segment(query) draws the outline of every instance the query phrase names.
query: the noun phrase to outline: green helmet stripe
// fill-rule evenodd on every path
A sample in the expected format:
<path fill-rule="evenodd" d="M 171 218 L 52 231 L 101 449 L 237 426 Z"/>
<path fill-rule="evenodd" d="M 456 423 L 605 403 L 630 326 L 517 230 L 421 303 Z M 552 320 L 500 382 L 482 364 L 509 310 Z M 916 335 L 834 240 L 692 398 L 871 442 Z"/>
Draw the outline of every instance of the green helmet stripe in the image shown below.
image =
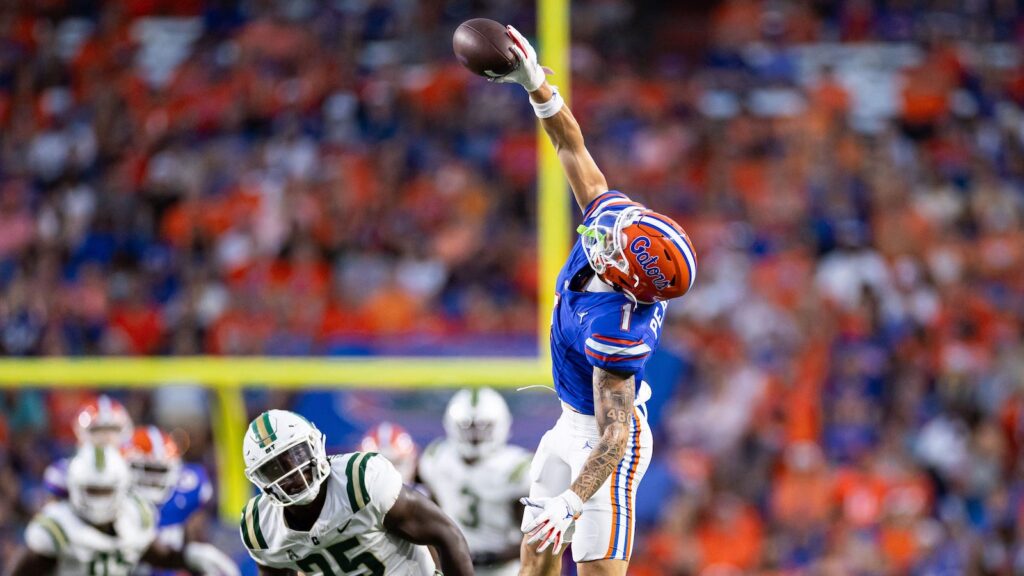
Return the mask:
<path fill-rule="evenodd" d="M 263 422 L 266 432 L 269 437 L 270 441 L 276 441 L 277 437 L 276 432 L 273 427 L 270 420 L 268 412 L 265 412 L 262 417 Z"/>
<path fill-rule="evenodd" d="M 105 452 L 103 448 L 99 446 L 94 446 L 94 454 L 96 467 L 97 471 L 101 472 L 105 470 L 106 462 L 105 456 Z"/>
<path fill-rule="evenodd" d="M 471 391 L 471 406 L 475 408 L 479 405 L 479 389 L 474 387 Z"/>
<path fill-rule="evenodd" d="M 264 448 L 273 442 L 277 440 L 277 436 L 270 420 L 268 412 L 264 412 L 252 422 L 251 429 L 258 442 L 260 448 Z"/>
<path fill-rule="evenodd" d="M 254 500 L 252 507 L 253 525 L 256 541 L 260 548 L 265 550 L 269 548 L 262 532 L 260 522 L 258 504 L 263 495 L 257 495 Z"/>

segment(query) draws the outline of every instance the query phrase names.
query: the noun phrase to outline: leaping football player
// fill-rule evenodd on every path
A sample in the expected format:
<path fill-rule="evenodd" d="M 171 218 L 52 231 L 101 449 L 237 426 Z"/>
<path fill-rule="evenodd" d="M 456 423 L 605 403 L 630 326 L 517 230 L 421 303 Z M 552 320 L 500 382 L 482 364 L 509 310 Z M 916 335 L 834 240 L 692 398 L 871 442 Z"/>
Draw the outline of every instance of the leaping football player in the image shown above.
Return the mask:
<path fill-rule="evenodd" d="M 687 235 L 677 223 L 612 190 L 587 149 L 579 125 L 555 87 L 548 84 L 533 47 L 517 30 L 508 26 L 517 68 L 494 82 L 520 84 L 527 90 L 532 106 L 556 152 L 583 216 L 579 237 L 557 279 L 550 343 L 554 385 L 564 408 L 561 418 L 543 437 L 531 465 L 531 487 L 522 524 L 521 575 L 558 575 L 563 544 L 572 542 L 572 555 L 582 576 L 626 574 L 633 542 L 635 496 L 652 454 L 652 436 L 646 421 L 645 403 L 652 393 L 644 378 L 644 366 L 658 345 L 668 300 L 682 296 L 693 286 L 697 266 L 695 252 Z"/>

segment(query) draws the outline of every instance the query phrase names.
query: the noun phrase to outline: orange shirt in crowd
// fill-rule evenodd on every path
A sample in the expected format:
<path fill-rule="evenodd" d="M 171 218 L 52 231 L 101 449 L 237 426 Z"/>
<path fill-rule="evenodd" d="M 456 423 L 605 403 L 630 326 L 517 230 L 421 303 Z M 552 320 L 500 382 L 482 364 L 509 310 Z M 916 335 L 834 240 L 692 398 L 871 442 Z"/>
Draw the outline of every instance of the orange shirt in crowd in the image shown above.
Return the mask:
<path fill-rule="evenodd" d="M 731 566 L 742 569 L 751 569 L 759 562 L 763 541 L 763 526 L 756 512 L 748 506 L 740 505 L 734 513 L 725 518 L 713 519 L 698 528 L 697 537 L 699 544 L 702 569 L 720 565 Z"/>
<path fill-rule="evenodd" d="M 883 479 L 873 474 L 859 470 L 847 469 L 839 472 L 836 479 L 834 494 L 843 518 L 852 525 L 856 527 L 867 527 L 875 524 L 880 520 L 883 509 L 883 503 L 888 487 Z"/>
<path fill-rule="evenodd" d="M 161 343 L 164 327 L 160 312 L 154 308 L 141 306 L 132 306 L 113 310 L 111 317 L 111 327 L 121 332 L 129 345 L 131 353 L 141 355 L 157 353 Z"/>
<path fill-rule="evenodd" d="M 832 494 L 832 482 L 827 468 L 820 467 L 804 471 L 785 469 L 776 477 L 772 491 L 771 510 L 777 521 L 787 524 L 804 526 L 824 524 L 828 519 L 833 505 Z"/>
<path fill-rule="evenodd" d="M 920 549 L 919 540 L 915 528 L 915 524 L 893 523 L 887 523 L 881 528 L 879 544 L 882 554 L 890 568 L 899 573 L 905 573 L 920 556 Z"/>

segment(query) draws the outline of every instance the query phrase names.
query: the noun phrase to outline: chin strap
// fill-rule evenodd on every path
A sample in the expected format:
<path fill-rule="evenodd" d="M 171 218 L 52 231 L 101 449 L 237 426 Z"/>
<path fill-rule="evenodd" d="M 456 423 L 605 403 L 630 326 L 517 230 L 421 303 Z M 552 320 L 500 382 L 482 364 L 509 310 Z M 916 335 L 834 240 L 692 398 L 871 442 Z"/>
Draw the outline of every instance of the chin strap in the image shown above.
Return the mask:
<path fill-rule="evenodd" d="M 635 311 L 639 305 L 638 301 L 631 291 L 626 290 L 622 290 L 621 293 L 627 297 L 631 301 L 633 305 L 633 310 Z"/>

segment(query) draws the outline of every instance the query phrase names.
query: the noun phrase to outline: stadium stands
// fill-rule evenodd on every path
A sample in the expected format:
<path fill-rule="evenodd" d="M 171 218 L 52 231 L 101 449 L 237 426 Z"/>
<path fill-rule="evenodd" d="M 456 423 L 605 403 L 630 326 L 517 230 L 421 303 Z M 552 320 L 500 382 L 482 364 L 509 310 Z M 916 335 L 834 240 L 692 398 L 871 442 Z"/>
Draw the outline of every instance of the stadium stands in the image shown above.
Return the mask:
<path fill-rule="evenodd" d="M 642 521 L 632 573 L 646 575 L 759 573 L 1006 574 L 1024 568 L 1024 346 L 1024 77 L 1022 12 L 1015 2 L 876 1 L 846 2 L 728 0 L 708 10 L 623 0 L 576 0 L 574 13 L 574 109 L 609 182 L 678 219 L 694 239 L 702 265 L 694 292 L 670 308 L 655 394 L 660 414 L 655 462 L 641 492 Z M 480 353 L 500 342 L 514 353 L 532 354 L 535 312 L 533 185 L 536 177 L 534 122 L 522 95 L 469 78 L 451 59 L 449 34 L 475 3 L 396 0 L 253 2 L 49 0 L 0 6 L 0 352 L 6 355 Z M 5 558 L 39 499 L 42 468 L 71 442 L 63 420 L 81 397 L 37 391 L 0 393 L 0 558 Z M 533 31 L 532 6 L 497 1 L 480 3 L 488 16 Z M 154 409 L 143 394 L 131 394 L 137 417 Z M 189 456 L 202 457 L 205 435 L 199 430 Z"/>

